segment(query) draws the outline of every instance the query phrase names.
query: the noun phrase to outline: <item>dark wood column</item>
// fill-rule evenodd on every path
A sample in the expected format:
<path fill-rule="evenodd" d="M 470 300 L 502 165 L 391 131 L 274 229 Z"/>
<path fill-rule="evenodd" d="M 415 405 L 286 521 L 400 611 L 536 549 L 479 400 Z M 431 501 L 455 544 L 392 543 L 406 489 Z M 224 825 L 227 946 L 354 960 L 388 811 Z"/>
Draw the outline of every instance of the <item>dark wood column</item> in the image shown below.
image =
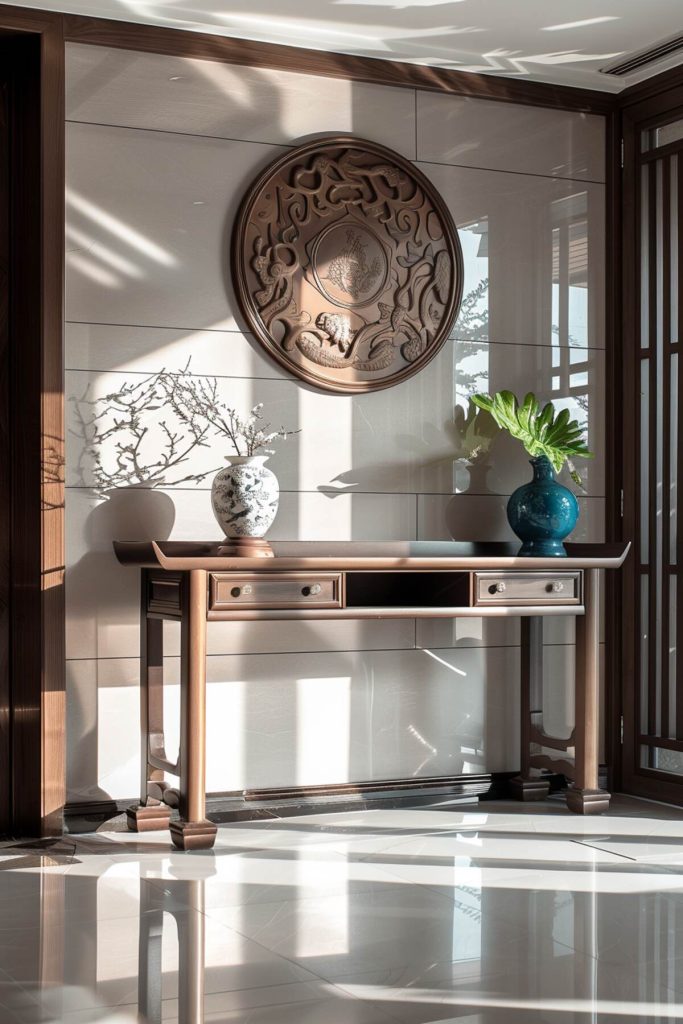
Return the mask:
<path fill-rule="evenodd" d="M 0 213 L 0 286 L 4 285 L 0 308 L 0 362 L 2 419 L 0 429 L 0 567 L 0 626 L 3 655 L 0 662 L 0 833 L 26 836 L 61 833 L 64 796 L 64 717 L 65 713 L 63 489 L 63 334 L 64 50 L 61 17 L 0 6 L 0 64 L 4 101 L 2 167 L 0 171 L 0 210 L 9 211 L 9 217 Z"/>
<path fill-rule="evenodd" d="M 7 84 L 0 80 L 0 834 L 8 828 L 10 813 L 10 764 L 9 675 L 10 612 L 10 582 L 9 489 L 9 325 L 8 321 L 9 283 L 9 137 Z"/>

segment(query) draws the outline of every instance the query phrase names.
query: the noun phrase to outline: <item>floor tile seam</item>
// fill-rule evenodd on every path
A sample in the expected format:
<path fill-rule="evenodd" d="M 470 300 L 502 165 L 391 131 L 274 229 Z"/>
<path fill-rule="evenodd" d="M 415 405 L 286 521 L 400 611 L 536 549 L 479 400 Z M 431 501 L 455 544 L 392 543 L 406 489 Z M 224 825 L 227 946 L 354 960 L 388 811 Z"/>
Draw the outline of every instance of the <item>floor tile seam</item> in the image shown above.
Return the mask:
<path fill-rule="evenodd" d="M 497 979 L 518 979 L 519 972 L 511 969 L 507 971 L 494 971 L 481 975 L 473 974 L 457 979 L 464 984 L 477 981 L 480 988 L 476 991 L 468 990 L 461 992 L 458 984 L 454 983 L 451 987 L 436 988 L 431 990 L 430 1000 L 436 1005 L 451 1010 L 449 1017 L 430 1017 L 430 1024 L 438 1024 L 439 1020 L 446 1024 L 455 1024 L 456 1020 L 460 1021 L 462 1007 L 473 1006 L 483 1011 L 501 1012 L 506 1009 L 502 1004 L 489 1006 L 485 1002 L 481 1002 L 482 996 L 481 988 Z M 367 1003 L 372 1001 L 357 995 L 352 989 L 363 983 L 358 975 L 356 980 L 336 983 L 339 988 Z M 394 990 L 410 990 L 411 985 L 388 985 L 377 984 L 370 986 L 376 990 L 385 989 L 390 992 Z M 584 954 L 563 943 L 557 943 L 575 956 L 579 956 L 587 962 L 589 958 Z M 453 1002 L 448 1002 L 449 997 L 456 997 Z M 372 1002 L 381 997 L 376 995 Z M 418 992 L 423 986 L 416 986 Z M 470 997 L 476 1001 L 471 1002 Z"/>
<path fill-rule="evenodd" d="M 443 891 L 448 886 L 445 884 L 439 887 L 410 880 L 396 872 L 389 872 L 396 878 L 400 880 L 406 885 L 419 889 L 421 891 L 428 891 L 442 897 L 455 903 L 455 897 Z M 505 887 L 481 885 L 481 890 L 493 888 L 497 890 Z M 524 890 L 515 890 L 518 891 L 526 891 Z M 382 868 L 386 871 L 388 869 Z M 453 889 L 457 888 L 455 885 Z"/>
<path fill-rule="evenodd" d="M 476 828 L 470 829 L 451 829 L 425 833 L 421 832 L 410 836 L 404 836 L 379 850 L 373 851 L 367 854 L 367 857 L 388 853 L 396 847 L 418 839 L 445 838 L 456 835 L 463 831 L 479 831 L 482 829 Z M 366 857 L 361 857 L 360 860 L 365 860 Z"/>
<path fill-rule="evenodd" d="M 266 846 L 255 848 L 246 848 L 233 854 L 228 854 L 231 858 L 235 856 L 247 859 L 251 858 L 255 860 L 259 858 L 265 861 L 276 858 L 270 858 L 266 855 L 288 848 L 278 845 L 273 846 Z M 314 843 L 307 843 L 293 851 L 297 853 L 305 851 L 309 851 L 314 852 L 319 849 L 325 849 L 328 854 L 332 855 L 335 860 L 344 859 L 345 855 L 339 851 L 331 848 L 331 844 L 325 843 L 318 844 Z M 216 849 L 225 849 L 222 847 L 216 847 Z"/>
<path fill-rule="evenodd" d="M 475 980 L 479 983 L 480 988 L 488 984 L 497 979 L 519 979 L 519 969 L 509 968 L 505 970 L 495 970 L 487 971 L 482 974 L 474 974 L 463 977 L 457 980 L 467 983 Z M 597 959 L 584 951 L 576 948 L 564 942 L 553 939 L 553 945 L 562 947 L 564 949 L 574 957 L 577 957 L 585 962 L 586 966 Z M 454 1009 L 460 1005 L 456 1002 L 450 1004 L 446 1002 L 448 996 L 458 992 L 458 986 L 454 983 L 451 988 L 445 987 L 442 989 L 433 989 L 433 998 L 435 1002 L 447 1006 L 452 1005 Z M 480 1005 L 482 1010 L 487 1009 L 485 1004 L 474 1003 L 470 1004 L 468 996 L 473 993 L 465 992 L 462 996 L 462 1005 Z M 626 967 L 618 964 L 605 963 L 607 966 L 618 971 L 622 971 L 627 969 Z M 378 984 L 373 986 L 375 989 L 384 988 L 391 990 L 395 986 Z M 345 984 L 352 986 L 359 984 L 361 980 L 355 981 L 348 980 Z M 489 1009 L 496 1010 L 502 1010 L 503 1006 L 493 1006 Z M 410 989 L 410 985 L 401 985 L 395 987 Z M 438 961 L 439 964 L 448 965 L 448 961 Z M 344 983 L 337 982 L 338 987 L 344 988 Z M 450 1016 L 443 1024 L 451 1024 Z M 443 993 L 443 999 L 438 999 L 438 993 Z M 359 980 L 361 976 L 359 971 L 358 974 L 354 974 Z M 674 990 L 667 990 L 672 992 L 676 995 L 681 996 Z M 474 995 L 476 999 L 482 993 L 478 993 Z M 356 993 L 349 992 L 350 996 Z M 438 1021 L 435 1017 L 434 1024 Z M 585 1011 L 576 1011 L 582 1013 Z M 632 1018 L 626 1018 L 627 1021 Z"/>
<path fill-rule="evenodd" d="M 602 862 L 604 864 L 615 863 L 619 863 L 619 861 L 624 861 L 628 863 L 635 864 L 639 862 L 635 859 L 624 854 L 619 854 L 612 851 L 603 849 L 602 847 L 594 846 L 587 842 L 577 839 L 568 840 L 572 845 L 578 845 L 585 849 L 591 849 L 616 858 L 619 860 Z"/>
<path fill-rule="evenodd" d="M 295 895 L 287 896 L 281 899 L 249 899 L 239 902 L 220 905 L 205 906 L 201 909 L 191 904 L 181 908 L 199 912 L 208 917 L 213 917 L 213 912 L 227 911 L 271 905 L 280 903 L 293 904 L 299 904 L 310 900 L 335 899 L 345 896 L 358 896 L 363 894 L 368 886 L 386 885 L 395 883 L 395 877 L 386 871 L 387 879 L 358 880 L 358 889 L 355 885 L 343 892 L 327 892 L 321 889 L 319 892 L 308 895 Z M 238 886 L 244 884 L 252 884 L 264 886 L 268 883 L 242 883 L 225 880 L 224 884 Z M 274 883 L 284 888 L 288 887 L 288 883 Z"/>
<path fill-rule="evenodd" d="M 608 855 L 636 863 L 632 858 L 622 854 L 615 854 L 610 851 L 591 846 L 577 839 L 569 839 L 562 837 L 561 842 L 569 846 L 581 846 L 586 849 L 597 850 Z M 384 854 L 389 854 L 397 848 L 412 841 L 408 839 L 403 842 L 395 843 L 357 858 L 362 861 L 376 856 L 380 857 Z M 493 836 L 494 838 L 517 839 L 521 841 L 531 836 L 540 835 L 532 831 L 528 833 L 509 833 L 505 831 L 498 833 L 486 833 L 487 836 Z M 476 828 L 464 829 L 451 830 L 446 833 L 433 835 L 433 838 L 446 838 L 450 836 L 458 836 L 469 831 L 483 831 L 484 829 Z M 486 855 L 485 851 L 481 850 L 481 855 L 469 855 L 467 851 L 462 851 L 461 857 L 476 861 L 483 860 L 488 861 L 494 859 Z M 529 867 L 540 863 L 553 865 L 559 863 L 555 860 L 527 858 Z M 415 856 L 436 856 L 442 858 L 448 856 L 445 854 L 415 854 Z M 578 864 L 587 863 L 586 861 L 579 861 Z M 554 839 L 547 841 L 553 843 Z M 427 835 L 427 839 L 432 838 Z"/>
<path fill-rule="evenodd" d="M 362 892 L 350 892 L 345 894 L 320 892 L 297 897 L 287 897 L 283 899 L 277 899 L 258 901 L 222 907 L 210 907 L 198 912 L 223 924 L 220 919 L 215 916 L 223 911 L 236 911 L 244 908 L 273 907 L 295 904 L 308 904 L 339 900 L 343 895 L 362 895 Z M 412 889 L 419 893 L 427 887 L 435 895 L 450 903 L 450 898 L 440 891 L 403 879 L 405 889 Z M 243 933 L 233 926 L 224 924 L 224 927 L 237 932 L 250 940 L 250 936 Z M 394 878 L 389 876 L 387 881 L 393 884 Z M 371 881 L 369 885 L 376 884 Z"/>
<path fill-rule="evenodd" d="M 206 910 L 198 912 L 206 919 L 217 925 L 223 930 L 239 937 L 254 945 L 267 954 L 294 967 L 311 977 L 298 979 L 299 983 L 304 982 L 316 981 L 330 984 L 330 980 L 311 970 L 309 966 L 304 966 L 299 960 L 276 951 L 258 939 L 246 934 L 238 929 L 221 921 Z M 261 988 L 261 985 L 255 985 L 250 988 Z"/>
<path fill-rule="evenodd" d="M 327 839 L 323 838 L 318 841 L 311 841 L 298 845 L 290 839 L 272 843 L 265 847 L 247 849 L 237 852 L 246 854 L 281 850 L 290 848 L 296 851 L 303 850 L 313 851 L 318 848 L 327 849 L 338 857 L 343 858 L 347 855 L 338 849 L 333 849 L 334 845 L 345 842 L 362 843 L 375 841 L 375 837 L 367 836 L 358 837 L 353 835 L 329 835 Z M 392 848 L 400 843 L 410 841 L 415 838 L 423 838 L 422 834 L 415 836 L 401 836 L 396 843 L 391 844 Z M 378 852 L 384 852 L 384 847 L 381 851 L 369 851 L 368 856 Z"/>
<path fill-rule="evenodd" d="M 335 982 L 328 979 L 324 982 L 328 988 L 333 990 L 345 999 L 351 999 L 373 1010 L 378 1011 L 375 1000 L 367 999 L 350 992 L 340 985 Z M 383 1005 L 379 1012 L 383 1014 L 386 1018 L 387 1022 L 392 1021 L 398 1024 L 406 1024 L 405 1018 L 399 1017 L 387 1010 Z M 444 1024 L 449 1024 L 449 1022 L 444 1022 Z"/>
<path fill-rule="evenodd" d="M 560 838 L 568 840 L 575 840 L 583 842 L 594 841 L 597 839 L 604 839 L 604 841 L 624 841 L 625 839 L 636 840 L 649 838 L 650 834 L 645 835 L 637 833 L 625 832 L 611 832 L 607 837 L 606 830 L 600 833 L 593 833 L 587 832 L 581 833 L 577 831 L 554 831 L 550 832 L 541 830 L 537 828 L 537 834 L 549 838 L 547 839 Z M 683 845 L 683 834 L 680 838 L 681 847 Z M 676 839 L 680 837 L 670 837 Z"/>
<path fill-rule="evenodd" d="M 551 1005 L 545 1008 L 546 999 L 514 992 L 504 996 L 490 996 L 480 990 L 467 990 L 461 993 L 455 988 L 450 990 L 444 989 L 442 998 L 438 999 L 435 991 L 431 994 L 439 1017 L 429 1016 L 429 1024 L 456 1024 L 465 1019 L 462 1012 L 466 1010 L 467 1021 L 474 1012 L 478 1021 L 489 1020 L 489 1013 L 496 1015 L 514 1013 L 516 1020 L 520 1019 L 517 1015 L 525 1011 L 532 1015 L 524 1019 L 526 1024 L 565 1020 L 584 1021 L 588 1024 L 598 1021 L 617 1021 L 621 1024 L 654 1023 L 653 1006 L 657 1007 L 657 1022 L 671 1021 L 676 1022 L 683 1020 L 679 1006 L 681 994 L 661 984 L 656 997 L 631 1001 L 642 1012 L 625 1014 L 617 1008 L 623 1003 L 617 996 L 596 998 L 592 993 L 574 994 L 565 999 L 547 998 Z M 509 978 L 518 978 L 516 974 L 486 975 L 482 981 L 492 982 Z M 669 995 L 675 996 L 672 1001 L 663 1001 Z M 441 1016 L 441 1006 L 446 1012 Z M 354 991 L 348 990 L 349 995 L 354 995 Z M 573 1006 L 574 1002 L 583 1005 Z M 406 1024 L 406 1018 L 401 1019 Z"/>
<path fill-rule="evenodd" d="M 345 998 L 354 998 L 337 986 L 323 979 L 316 979 L 272 984 L 246 988 L 232 989 L 206 993 L 206 996 L 220 996 L 224 995 L 233 996 L 240 993 L 259 991 L 267 992 L 272 989 L 280 990 L 305 986 L 318 990 L 326 991 L 332 988 L 344 995 Z M 314 1001 L 321 997 L 317 991 L 311 1000 L 293 999 L 286 1002 L 272 1002 L 255 1005 L 248 1008 L 249 1011 L 296 1005 Z M 162 1009 L 164 1004 L 168 1006 L 179 1001 L 179 996 L 175 995 L 162 998 Z M 228 1012 L 242 1012 L 237 1009 Z M 166 1020 L 162 1012 L 162 1020 Z"/>

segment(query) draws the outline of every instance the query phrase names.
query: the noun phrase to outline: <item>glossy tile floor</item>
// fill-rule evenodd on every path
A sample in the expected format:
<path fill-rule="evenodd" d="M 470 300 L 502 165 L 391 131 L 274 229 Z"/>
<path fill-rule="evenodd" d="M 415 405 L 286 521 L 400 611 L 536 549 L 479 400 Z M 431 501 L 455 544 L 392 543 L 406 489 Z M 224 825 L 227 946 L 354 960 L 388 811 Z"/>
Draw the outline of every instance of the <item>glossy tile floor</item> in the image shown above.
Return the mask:
<path fill-rule="evenodd" d="M 328 814 L 222 826 L 214 851 L 190 854 L 173 852 L 164 833 L 135 836 L 120 831 L 68 838 L 49 846 L 5 845 L 0 851 L 0 1024 L 32 1022 L 221 1021 L 255 1024 L 419 1024 L 436 1021 L 481 1024 L 590 1024 L 683 1021 L 683 810 L 627 798 L 615 798 L 609 817 L 582 818 L 569 814 L 559 801 L 527 806 L 509 803 L 466 805 L 451 810 L 419 809 Z"/>

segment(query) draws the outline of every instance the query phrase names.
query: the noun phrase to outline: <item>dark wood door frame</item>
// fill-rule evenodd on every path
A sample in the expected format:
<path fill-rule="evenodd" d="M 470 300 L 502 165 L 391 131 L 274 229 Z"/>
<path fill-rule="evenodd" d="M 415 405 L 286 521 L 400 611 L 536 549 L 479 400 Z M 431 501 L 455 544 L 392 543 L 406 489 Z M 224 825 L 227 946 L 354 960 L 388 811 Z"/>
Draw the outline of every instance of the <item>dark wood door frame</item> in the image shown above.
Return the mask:
<path fill-rule="evenodd" d="M 10 640 L 10 561 L 11 551 L 9 521 L 10 474 L 9 469 L 10 441 L 7 414 L 9 407 L 9 273 L 10 264 L 9 243 L 9 107 L 8 84 L 0 78 L 0 504 L 0 833 L 10 820 L 11 794 L 11 783 L 9 692 L 10 668 L 9 656 Z"/>
<path fill-rule="evenodd" d="M 10 401 L 3 403 L 2 435 L 4 475 L 1 500 L 3 589 L 6 643 L 0 667 L 0 723 L 3 752 L 0 758 L 0 833 L 18 835 L 60 834 L 64 799 L 65 667 L 64 647 L 63 462 L 63 352 L 64 124 L 64 48 L 61 16 L 0 6 L 0 65 L 7 112 L 9 216 L 5 249 L 8 263 L 6 337 L 3 385 Z"/>
<path fill-rule="evenodd" d="M 642 130 L 683 116 L 683 77 L 679 68 L 676 73 L 663 75 L 659 92 L 654 81 L 644 84 L 648 87 L 630 91 L 625 100 L 621 116 L 622 162 L 621 244 L 622 352 L 622 390 L 624 398 L 621 413 L 615 421 L 616 431 L 622 430 L 623 446 L 621 462 L 624 500 L 624 531 L 631 539 L 637 538 L 640 524 L 637 460 L 640 440 L 636 411 L 640 405 L 639 363 L 641 341 L 640 337 L 641 241 L 640 209 L 641 167 L 640 139 Z M 639 620 L 640 552 L 635 551 L 623 574 L 621 626 L 623 744 L 622 749 L 622 776 L 624 791 L 683 805 L 683 780 L 677 781 L 674 775 L 641 766 L 641 734 L 652 730 L 640 727 L 638 694 L 640 684 L 639 641 L 642 626 Z M 651 662 L 655 635 L 654 624 L 650 613 L 648 656 Z M 668 598 L 665 593 L 663 600 L 664 637 L 668 629 Z M 651 392 L 649 432 L 652 432 L 656 395 Z M 680 343 L 680 324 L 670 326 L 673 337 Z M 668 219 L 668 197 L 663 200 L 663 225 Z M 668 418 L 669 401 L 666 395 L 662 397 L 664 416 Z M 680 600 L 677 612 L 679 618 L 678 635 L 682 635 Z M 665 284 L 664 305 L 668 312 L 669 304 Z M 668 499 L 665 492 L 663 517 L 668 509 Z M 667 333 L 667 318 L 664 314 L 663 333 Z M 653 706 L 647 712 L 651 721 L 655 711 Z M 654 669 L 649 665 L 650 689 Z M 665 451 L 664 466 L 666 471 L 669 457 Z M 651 303 L 651 317 L 656 314 L 656 307 Z M 663 664 L 663 678 L 666 679 L 667 665 Z M 654 520 L 652 508 L 650 512 L 651 528 Z M 658 157 L 666 156 L 666 150 L 661 150 Z M 655 233 L 650 232 L 650 246 Z"/>

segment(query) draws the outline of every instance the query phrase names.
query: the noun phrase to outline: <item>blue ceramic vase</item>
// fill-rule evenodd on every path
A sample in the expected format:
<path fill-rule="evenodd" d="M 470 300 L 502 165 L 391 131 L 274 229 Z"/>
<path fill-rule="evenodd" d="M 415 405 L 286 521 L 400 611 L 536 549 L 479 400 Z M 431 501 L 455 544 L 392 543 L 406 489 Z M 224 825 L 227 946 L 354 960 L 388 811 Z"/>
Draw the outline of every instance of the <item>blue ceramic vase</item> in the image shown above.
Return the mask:
<path fill-rule="evenodd" d="M 527 556 L 566 556 L 566 551 L 562 542 L 575 528 L 579 513 L 578 501 L 572 491 L 556 481 L 552 465 L 545 455 L 530 459 L 534 472 L 532 481 L 517 488 L 508 501 L 507 512 L 509 523 L 515 533 L 523 542 L 519 554 Z"/>

